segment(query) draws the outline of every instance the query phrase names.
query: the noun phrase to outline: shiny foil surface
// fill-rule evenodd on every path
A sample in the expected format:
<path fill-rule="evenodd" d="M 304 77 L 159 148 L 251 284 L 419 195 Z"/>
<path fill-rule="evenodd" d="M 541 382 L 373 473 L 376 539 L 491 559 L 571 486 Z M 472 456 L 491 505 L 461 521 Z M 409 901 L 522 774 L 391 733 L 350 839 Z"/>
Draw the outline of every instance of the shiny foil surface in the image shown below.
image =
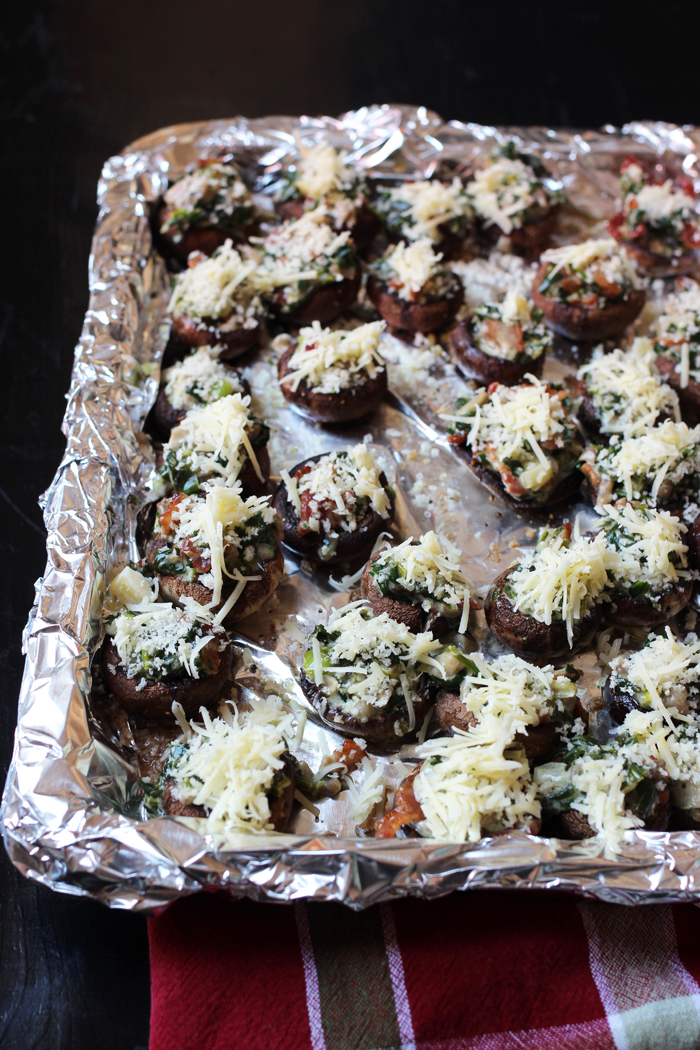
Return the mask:
<path fill-rule="evenodd" d="M 613 210 L 620 160 L 629 153 L 674 157 L 697 180 L 700 129 L 645 122 L 581 133 L 538 128 L 493 128 L 443 120 L 423 108 L 373 106 L 335 118 L 241 118 L 165 128 L 139 140 L 105 164 L 98 192 L 100 209 L 90 261 L 90 303 L 76 352 L 65 420 L 66 453 L 43 503 L 48 536 L 48 560 L 24 634 L 26 659 L 14 753 L 3 799 L 3 831 L 10 858 L 22 873 L 62 892 L 99 898 L 113 906 L 144 911 L 208 886 L 263 900 L 332 899 L 357 908 L 407 895 L 431 897 L 470 887 L 566 890 L 621 904 L 700 899 L 700 832 L 633 833 L 615 855 L 597 840 L 562 841 L 513 832 L 471 844 L 449 844 L 422 839 L 375 840 L 355 837 L 350 791 L 320 804 L 318 819 L 304 809 L 295 812 L 288 835 L 247 835 L 219 850 L 201 831 L 202 820 L 146 817 L 132 741 L 90 700 L 91 661 L 103 638 L 99 612 L 107 583 L 124 562 L 137 558 L 137 508 L 153 498 L 147 484 L 154 465 L 153 446 L 141 429 L 158 392 L 160 362 L 168 339 L 169 272 L 151 243 L 150 206 L 195 158 L 230 152 L 259 193 L 269 192 L 303 145 L 329 141 L 371 176 L 426 177 L 448 170 L 468 172 L 498 143 L 512 138 L 541 157 L 567 198 L 556 240 L 561 243 L 596 233 Z M 441 416 L 467 386 L 438 344 L 423 338 L 412 348 L 385 333 L 381 349 L 388 362 L 390 394 L 375 415 L 357 426 L 329 432 L 306 422 L 291 410 L 278 389 L 275 352 L 267 345 L 244 359 L 256 413 L 271 426 L 272 476 L 314 454 L 366 440 L 397 491 L 396 535 L 401 539 L 434 528 L 462 547 L 462 564 L 480 592 L 536 537 L 536 527 L 493 499 L 448 444 Z M 335 608 L 358 596 L 351 586 L 288 555 L 283 584 L 262 610 L 238 626 L 237 695 L 277 693 L 310 710 L 294 678 L 307 634 Z M 309 718 L 298 754 L 313 768 L 342 739 Z M 375 755 L 390 788 L 401 779 L 414 747 L 407 744 L 398 757 Z M 532 270 L 511 256 L 496 254 L 504 283 L 531 280 Z M 575 659 L 590 697 L 595 690 L 595 653 Z M 544 378 L 560 378 L 573 368 L 551 357 Z M 478 616 L 474 638 L 497 653 Z M 470 270 L 468 295 L 478 295 L 478 281 Z"/>

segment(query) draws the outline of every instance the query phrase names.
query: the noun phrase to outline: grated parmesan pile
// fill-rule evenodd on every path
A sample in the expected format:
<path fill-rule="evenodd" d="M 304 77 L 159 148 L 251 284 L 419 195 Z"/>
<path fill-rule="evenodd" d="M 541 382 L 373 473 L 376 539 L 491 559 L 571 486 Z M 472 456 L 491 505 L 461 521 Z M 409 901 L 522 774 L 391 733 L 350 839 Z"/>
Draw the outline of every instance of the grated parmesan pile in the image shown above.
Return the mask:
<path fill-rule="evenodd" d="M 334 231 L 329 214 L 322 204 L 311 211 L 305 212 L 300 218 L 287 221 L 271 231 L 263 241 L 263 256 L 261 264 L 256 271 L 255 283 L 263 291 L 268 291 L 276 287 L 305 280 L 318 280 L 322 270 L 332 282 L 346 279 L 334 256 L 348 245 L 350 234 L 347 230 L 338 233 Z"/>
<path fill-rule="evenodd" d="M 455 177 L 450 184 L 438 180 L 407 182 L 400 186 L 391 190 L 389 196 L 391 203 L 396 203 L 407 219 L 402 232 L 408 239 L 413 241 L 427 237 L 433 242 L 439 241 L 442 235 L 439 227 L 447 225 L 456 220 L 469 223 L 473 221 L 474 212 L 468 196 L 459 178 Z"/>
<path fill-rule="evenodd" d="M 691 381 L 700 382 L 700 372 L 697 355 L 700 342 L 700 286 L 689 278 L 684 278 L 677 282 L 677 291 L 666 299 L 663 310 L 656 322 L 655 348 L 658 353 L 669 356 L 676 362 L 675 367 L 681 389 L 686 389 Z"/>
<path fill-rule="evenodd" d="M 381 261 L 382 267 L 391 273 L 389 284 L 398 297 L 407 301 L 414 301 L 427 283 L 437 275 L 443 273 L 445 268 L 442 264 L 442 254 L 433 251 L 433 243 L 429 237 L 422 237 L 409 243 L 400 242 L 388 251 Z"/>
<path fill-rule="evenodd" d="M 201 650 L 214 639 L 218 639 L 222 650 L 228 642 L 224 631 L 215 625 L 210 628 L 206 611 L 175 608 L 169 603 L 153 603 L 148 608 L 119 614 L 109 628 L 126 675 L 129 679 L 140 678 L 137 689 L 145 687 L 147 680 L 182 671 L 195 680 L 199 678 L 197 659 Z"/>
<path fill-rule="evenodd" d="M 607 570 L 611 585 L 621 584 L 625 589 L 638 582 L 646 582 L 652 595 L 657 596 L 669 587 L 680 582 L 686 583 L 692 577 L 687 568 L 687 545 L 682 541 L 687 528 L 678 518 L 665 511 L 643 507 L 636 507 L 626 502 L 623 506 L 607 505 L 601 522 L 609 550 Z"/>
<path fill-rule="evenodd" d="M 625 289 L 640 287 L 640 282 L 631 260 L 626 251 L 612 238 L 599 238 L 546 250 L 541 255 L 541 262 L 552 263 L 554 267 L 547 273 L 547 280 L 551 281 L 552 277 L 562 270 L 571 270 L 595 279 L 595 273 L 600 271 L 607 281 L 616 284 Z"/>
<path fill-rule="evenodd" d="M 597 472 L 611 480 L 613 491 L 617 490 L 629 500 L 638 500 L 647 495 L 653 502 L 670 498 L 683 481 L 690 482 L 700 471 L 700 426 L 690 429 L 685 422 L 668 421 L 660 424 L 638 437 L 625 440 L 614 436 L 608 448 L 599 448 L 592 459 Z M 591 461 L 590 453 L 586 453 L 586 458 Z"/>

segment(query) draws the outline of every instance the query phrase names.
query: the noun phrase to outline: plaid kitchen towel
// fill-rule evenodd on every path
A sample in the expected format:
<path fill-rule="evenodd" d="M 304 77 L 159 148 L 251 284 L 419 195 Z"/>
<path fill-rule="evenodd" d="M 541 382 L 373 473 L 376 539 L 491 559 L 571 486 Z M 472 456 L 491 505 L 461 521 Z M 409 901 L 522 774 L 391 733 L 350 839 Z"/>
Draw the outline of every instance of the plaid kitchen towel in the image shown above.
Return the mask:
<path fill-rule="evenodd" d="M 339 904 L 298 902 L 292 906 L 233 901 L 222 894 L 202 894 L 182 900 L 149 921 L 152 979 L 151 1050 L 485 1050 L 689 1050 L 700 1047 L 700 910 L 690 905 L 627 907 L 579 901 L 572 897 L 476 891 L 429 901 L 406 900 L 356 913 Z"/>

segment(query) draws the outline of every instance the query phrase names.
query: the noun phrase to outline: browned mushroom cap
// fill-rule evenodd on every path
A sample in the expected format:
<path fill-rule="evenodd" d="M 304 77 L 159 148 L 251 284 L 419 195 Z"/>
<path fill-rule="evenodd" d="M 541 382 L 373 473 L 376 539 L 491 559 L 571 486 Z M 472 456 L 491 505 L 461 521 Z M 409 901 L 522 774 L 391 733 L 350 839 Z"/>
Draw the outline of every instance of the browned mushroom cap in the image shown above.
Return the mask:
<path fill-rule="evenodd" d="M 375 274 L 368 277 L 367 291 L 372 303 L 386 321 L 396 329 L 423 332 L 430 332 L 444 327 L 453 321 L 463 301 L 464 291 L 461 281 L 455 276 L 455 291 L 443 298 L 423 303 L 404 300 L 396 293 L 390 290 L 386 282 L 381 281 Z"/>
<path fill-rule="evenodd" d="M 397 735 L 395 728 L 396 721 L 406 721 L 406 715 L 401 715 L 395 710 L 377 715 L 364 722 L 348 714 L 340 704 L 334 706 L 302 669 L 300 676 L 300 685 L 303 692 L 323 722 L 337 732 L 354 737 L 360 737 L 371 743 L 385 747 L 396 747 L 412 738 L 419 730 L 431 706 L 431 700 L 427 691 L 419 696 L 414 703 L 415 728 L 401 736 Z"/>
<path fill-rule="evenodd" d="M 682 418 L 690 426 L 696 426 L 700 421 L 700 383 L 690 377 L 686 387 L 681 387 L 681 378 L 676 369 L 676 362 L 670 357 L 662 354 L 656 357 L 656 366 L 664 381 L 674 389 L 678 396 Z"/>
<path fill-rule="evenodd" d="M 688 603 L 692 594 L 693 581 L 684 585 L 680 583 L 671 585 L 662 592 L 654 603 L 648 595 L 642 595 L 633 598 L 628 596 L 615 598 L 607 616 L 612 622 L 623 626 L 638 627 L 658 627 L 679 613 Z"/>
<path fill-rule="evenodd" d="M 213 319 L 198 320 L 186 315 L 181 315 L 173 318 L 173 326 L 178 336 L 185 345 L 192 348 L 208 345 L 221 345 L 220 361 L 229 361 L 241 356 L 258 342 L 262 326 L 257 322 L 251 328 L 239 327 L 228 329 L 224 327 L 228 318 L 217 321 Z"/>
<path fill-rule="evenodd" d="M 395 506 L 395 499 L 388 487 L 388 482 L 383 472 L 379 476 L 382 484 L 389 494 L 390 507 L 388 518 L 382 518 L 375 510 L 370 510 L 366 519 L 359 529 L 352 532 L 340 532 L 334 556 L 322 560 L 324 564 L 330 565 L 367 557 L 382 531 L 388 530 L 394 518 Z M 320 561 L 319 549 L 322 542 L 322 535 L 310 530 L 299 531 L 300 519 L 294 506 L 289 499 L 285 483 L 280 482 L 273 498 L 273 506 L 283 522 L 283 541 L 290 549 L 312 561 Z M 293 478 L 305 466 L 317 463 L 327 453 L 311 457 L 296 465 L 289 473 Z"/>
<path fill-rule="evenodd" d="M 520 513 L 537 515 L 544 510 L 563 502 L 572 500 L 578 495 L 581 484 L 581 477 L 574 463 L 571 470 L 554 489 L 547 492 L 538 498 L 526 500 L 514 497 L 507 491 L 500 478 L 487 464 L 483 463 L 465 447 L 464 452 L 471 470 L 482 483 L 508 506 Z"/>
<path fill-rule="evenodd" d="M 557 745 L 558 737 L 555 723 L 551 721 L 542 721 L 536 726 L 530 726 L 526 732 L 516 734 L 515 742 L 521 744 L 530 765 L 540 764 L 549 758 Z M 436 699 L 436 715 L 441 728 L 447 732 L 455 728 L 467 732 L 477 724 L 477 718 L 462 702 L 459 691 L 439 689 Z"/>
<path fill-rule="evenodd" d="M 561 621 L 546 624 L 525 613 L 515 610 L 504 589 L 507 578 L 514 572 L 517 566 L 512 566 L 497 578 L 491 588 L 485 606 L 485 613 L 489 627 L 500 640 L 519 656 L 537 661 L 549 661 L 566 656 L 574 649 L 583 647 L 590 641 L 599 625 L 602 617 L 602 606 L 596 603 L 574 626 L 573 646 L 569 646 L 566 624 Z"/>
<path fill-rule="evenodd" d="M 271 309 L 285 322 L 300 326 L 309 324 L 316 320 L 323 324 L 333 321 L 351 306 L 357 297 L 361 279 L 361 270 L 358 264 L 350 275 L 341 280 L 320 285 L 293 310 L 285 309 L 284 288 L 280 289 L 270 297 Z"/>
<path fill-rule="evenodd" d="M 508 234 L 513 249 L 531 259 L 535 259 L 547 245 L 556 226 L 558 215 L 560 210 L 559 205 L 554 205 L 547 214 L 537 221 L 523 224 L 520 228 L 514 229 Z"/>
<path fill-rule="evenodd" d="M 474 379 L 487 386 L 495 382 L 505 385 L 516 385 L 522 382 L 527 373 L 540 377 L 542 373 L 546 354 L 542 353 L 538 358 L 518 362 L 487 354 L 476 346 L 473 338 L 472 317 L 459 322 L 452 331 L 451 344 L 456 364 L 467 378 Z"/>
<path fill-rule="evenodd" d="M 644 275 L 655 278 L 664 277 L 679 276 L 690 272 L 695 269 L 698 264 L 699 253 L 695 250 L 688 250 L 677 256 L 666 256 L 655 252 L 635 242 L 620 240 L 619 242 L 634 260 L 637 267 Z"/>
<path fill-rule="evenodd" d="M 289 759 L 285 757 L 282 771 L 290 782 L 278 796 L 268 795 L 270 814 L 270 820 L 276 832 L 285 832 L 293 805 L 295 789 L 295 770 Z M 173 793 L 173 780 L 166 780 L 161 801 L 163 811 L 170 816 L 195 817 L 204 818 L 208 815 L 204 806 L 182 803 Z"/>
<path fill-rule="evenodd" d="M 247 583 L 240 597 L 223 621 L 225 627 L 236 623 L 258 611 L 264 603 L 278 587 L 284 571 L 284 556 L 279 548 L 274 557 L 263 564 L 257 571 L 261 578 Z M 209 605 L 213 598 L 212 590 L 195 581 L 189 582 L 176 576 L 166 575 L 158 575 L 160 592 L 165 599 L 179 605 L 185 597 L 190 597 L 202 605 Z M 214 610 L 215 613 L 223 606 L 233 590 L 233 586 L 224 586 L 221 600 Z"/>
<path fill-rule="evenodd" d="M 128 678 L 121 662 L 115 644 L 110 640 L 103 648 L 101 662 L 105 686 L 115 698 L 129 713 L 142 715 L 149 718 L 163 718 L 172 717 L 172 705 L 175 700 L 181 703 L 186 714 L 192 714 L 202 706 L 210 706 L 220 699 L 231 677 L 232 659 L 232 647 L 229 641 L 219 655 L 219 668 L 216 674 L 194 679 L 185 674 L 181 677 L 161 680 L 146 680 L 147 684 L 142 688 L 136 688 L 143 679 L 139 677 Z"/>
<path fill-rule="evenodd" d="M 567 303 L 541 293 L 539 289 L 542 282 L 551 268 L 552 263 L 542 263 L 535 276 L 532 288 L 532 297 L 536 306 L 543 310 L 546 324 L 553 330 L 574 341 L 580 340 L 584 341 L 607 338 L 620 332 L 635 320 L 643 308 L 646 295 L 644 289 L 633 289 L 622 299 L 603 306 L 588 307 L 578 303 Z"/>
<path fill-rule="evenodd" d="M 372 378 L 363 372 L 364 380 L 337 393 L 321 393 L 308 385 L 305 379 L 301 380 L 296 390 L 293 390 L 291 384 L 283 382 L 284 378 L 291 373 L 289 363 L 296 349 L 293 344 L 281 355 L 278 368 L 278 376 L 282 392 L 287 401 L 303 416 L 322 423 L 341 425 L 354 422 L 371 413 L 381 401 L 388 388 L 386 367 Z"/>
<path fill-rule="evenodd" d="M 187 413 L 187 409 L 175 409 L 167 397 L 164 384 L 162 384 L 153 408 L 154 418 L 160 432 L 167 438 L 171 430 L 181 422 Z M 246 395 L 250 395 L 250 386 L 246 378 L 237 370 L 233 368 L 229 368 L 232 380 L 236 385 L 236 391 Z"/>

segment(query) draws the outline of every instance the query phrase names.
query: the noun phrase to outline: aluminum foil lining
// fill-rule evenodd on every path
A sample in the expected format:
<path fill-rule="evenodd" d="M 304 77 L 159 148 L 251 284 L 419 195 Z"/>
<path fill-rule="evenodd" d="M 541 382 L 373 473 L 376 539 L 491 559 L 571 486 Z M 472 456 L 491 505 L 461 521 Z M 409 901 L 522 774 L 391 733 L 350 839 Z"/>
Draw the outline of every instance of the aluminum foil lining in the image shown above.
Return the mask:
<path fill-rule="evenodd" d="M 23 638 L 26 660 L 13 759 L 3 797 L 3 832 L 10 858 L 23 874 L 61 892 L 96 897 L 116 907 L 145 911 L 205 887 L 225 888 L 235 895 L 278 901 L 306 898 L 342 901 L 355 908 L 407 895 L 431 897 L 467 888 L 560 889 L 619 903 L 700 899 L 700 834 L 635 832 L 616 855 L 597 841 L 567 842 L 513 832 L 472 844 L 448 844 L 422 840 L 376 840 L 353 837 L 350 791 L 321 805 L 318 820 L 302 809 L 287 835 L 249 835 L 218 850 L 194 820 L 145 819 L 135 762 L 127 744 L 90 700 L 92 658 L 101 641 L 100 608 L 107 580 L 119 565 L 136 555 L 137 510 L 148 495 L 154 454 L 142 427 L 157 394 L 160 363 L 168 337 L 168 271 L 151 242 L 148 207 L 195 157 L 230 151 L 264 194 L 298 155 L 299 143 L 332 142 L 371 176 L 411 177 L 476 167 L 497 143 L 510 139 L 541 157 L 567 195 L 561 241 L 584 237 L 612 213 L 620 158 L 633 152 L 669 159 L 697 180 L 700 129 L 644 122 L 592 132 L 565 132 L 542 128 L 497 128 L 450 122 L 421 107 L 373 106 L 337 118 L 273 117 L 179 125 L 142 138 L 105 164 L 98 191 L 100 209 L 90 261 L 90 303 L 76 352 L 65 420 L 66 453 L 43 502 L 49 558 Z M 273 351 L 263 347 L 247 367 L 256 411 L 272 425 L 272 475 L 315 453 L 366 440 L 398 489 L 396 533 L 400 539 L 434 528 L 453 538 L 476 585 L 483 587 L 536 536 L 532 525 L 492 500 L 446 442 L 440 412 L 449 410 L 464 385 L 440 347 L 421 337 L 412 348 L 388 335 L 384 337 L 391 394 L 367 424 L 339 433 L 308 425 L 289 409 L 278 390 Z M 306 704 L 293 678 L 306 634 L 331 610 L 353 598 L 353 589 L 289 557 L 284 583 L 262 611 L 241 625 L 238 695 L 276 693 Z M 472 301 L 499 284 L 531 276 L 517 258 L 496 252 L 487 272 L 477 262 L 464 272 Z M 300 752 L 312 764 L 337 742 L 309 718 Z M 396 784 L 411 746 L 395 758 L 379 756 L 388 786 Z M 595 679 L 594 656 L 577 661 L 588 684 Z M 546 375 L 559 377 L 568 367 L 552 360 Z"/>

